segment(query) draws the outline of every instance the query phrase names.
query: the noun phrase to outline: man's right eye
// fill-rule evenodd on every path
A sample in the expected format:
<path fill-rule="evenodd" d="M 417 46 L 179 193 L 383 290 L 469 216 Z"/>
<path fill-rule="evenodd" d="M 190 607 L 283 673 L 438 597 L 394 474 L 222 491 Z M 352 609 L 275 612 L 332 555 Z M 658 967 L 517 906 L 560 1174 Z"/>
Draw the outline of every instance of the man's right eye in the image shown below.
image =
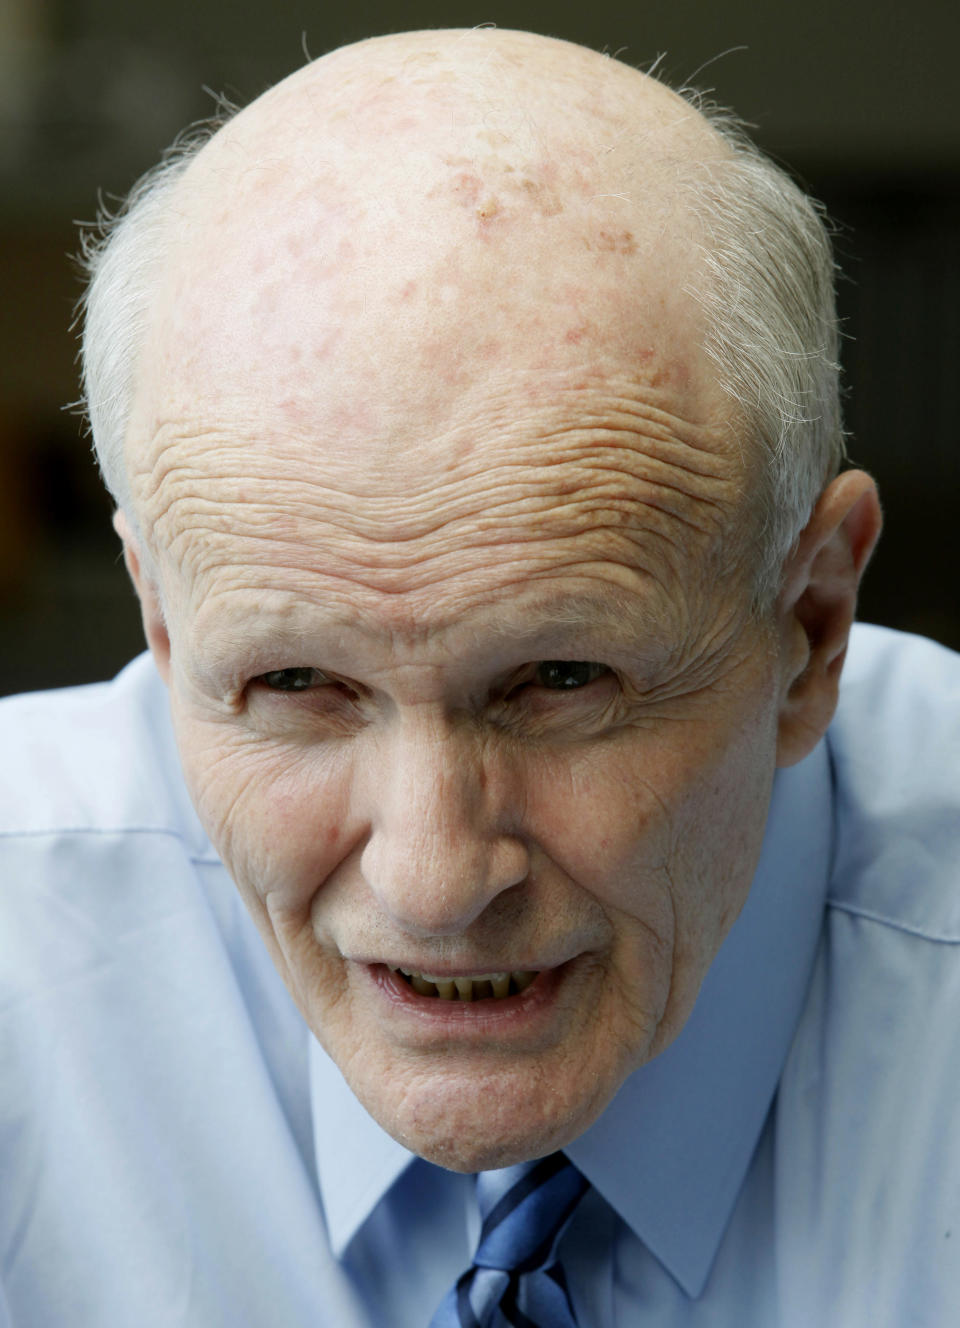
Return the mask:
<path fill-rule="evenodd" d="M 312 667 L 293 667 L 276 670 L 272 670 L 259 676 L 253 680 L 272 690 L 283 691 L 303 691 L 327 684 L 331 680 L 321 671 Z"/>

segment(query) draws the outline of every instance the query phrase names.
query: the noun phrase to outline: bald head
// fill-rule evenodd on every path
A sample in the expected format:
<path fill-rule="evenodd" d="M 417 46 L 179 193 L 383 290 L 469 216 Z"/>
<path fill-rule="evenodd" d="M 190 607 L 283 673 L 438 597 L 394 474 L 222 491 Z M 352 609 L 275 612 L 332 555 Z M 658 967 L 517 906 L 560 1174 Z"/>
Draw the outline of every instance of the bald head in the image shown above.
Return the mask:
<path fill-rule="evenodd" d="M 172 382 L 193 397 L 200 378 L 209 392 L 214 347 L 218 390 L 228 399 L 249 394 L 257 411 L 285 404 L 291 422 L 316 406 L 318 377 L 335 406 L 326 437 L 337 439 L 336 419 L 364 410 L 370 431 L 389 438 L 388 416 L 405 405 L 422 413 L 444 411 L 491 374 L 524 368 L 531 374 L 574 364 L 589 370 L 628 348 L 642 374 L 651 359 L 654 334 L 660 339 L 654 374 L 682 379 L 707 400 L 711 377 L 699 351 L 698 310 L 683 292 L 697 263 L 694 220 L 678 186 L 694 163 L 727 150 L 693 109 L 650 78 L 576 46 L 520 33 L 484 31 L 411 34 L 374 40 L 336 52 L 293 75 L 229 123 L 199 154 L 179 184 L 140 363 L 151 370 L 129 440 L 133 472 L 154 464 L 148 438 L 159 404 L 148 397 L 151 383 L 168 399 Z M 163 376 L 154 371 L 167 353 L 175 358 Z"/>
<path fill-rule="evenodd" d="M 483 30 L 400 34 L 335 51 L 294 74 L 239 114 L 145 201 L 154 215 L 130 237 L 140 288 L 127 279 L 126 369 L 113 354 L 111 391 L 91 382 L 91 420 L 108 481 L 135 523 L 156 484 L 155 467 L 169 440 L 158 420 L 173 392 L 192 400 L 198 383 L 229 400 L 248 398 L 254 415 L 282 399 L 292 426 L 316 405 L 320 369 L 334 437 L 345 417 L 386 438 L 385 416 L 402 409 L 440 411 L 507 367 L 533 375 L 572 365 L 592 371 L 612 358 L 632 359 L 638 373 L 681 394 L 691 419 L 727 428 L 740 452 L 762 432 L 741 408 L 760 394 L 717 368 L 718 353 L 739 364 L 734 327 L 716 328 L 716 306 L 735 317 L 715 267 L 717 223 L 728 223 L 711 191 L 736 164 L 736 149 L 686 101 L 633 69 L 572 44 L 524 33 Z M 793 513 L 782 522 L 788 538 L 830 470 L 818 445 Z M 781 382 L 768 391 L 780 414 L 763 439 L 775 463 L 791 401 Z M 112 316 L 93 290 L 87 381 L 96 380 L 100 329 Z M 752 308 L 743 319 L 754 354 L 764 352 Z M 776 328 L 767 340 L 797 361 L 796 347 Z M 822 429 L 836 447 L 835 409 Z M 762 501 L 769 487 L 760 476 L 750 481 Z M 729 287 L 744 290 L 743 273 L 731 273 Z M 777 524 L 764 509 L 757 526 Z"/>
<path fill-rule="evenodd" d="M 416 195 L 447 179 L 458 186 L 454 201 L 459 208 L 472 207 L 477 221 L 491 223 L 510 214 L 553 217 L 569 206 L 623 198 L 624 191 L 657 181 L 661 188 L 691 161 L 729 154 L 722 140 L 689 104 L 656 81 L 616 61 L 567 42 L 518 32 L 485 29 L 401 34 L 365 41 L 336 51 L 299 70 L 234 118 L 204 151 L 191 174 L 198 178 L 205 168 L 244 172 L 255 164 L 265 176 L 294 168 L 305 189 L 318 182 L 350 184 L 360 197 L 376 193 L 374 180 L 381 176 L 381 199 L 398 199 L 411 190 Z"/>
<path fill-rule="evenodd" d="M 516 165 L 522 165 L 553 140 L 586 133 L 609 151 L 624 131 L 643 135 L 645 120 L 679 148 L 699 152 L 712 132 L 691 107 L 665 86 L 622 63 L 569 42 L 530 33 L 486 28 L 402 33 L 366 40 L 334 51 L 291 75 L 233 119 L 229 133 L 217 135 L 221 144 L 243 137 L 249 149 L 262 129 L 271 141 L 284 121 L 291 141 L 303 141 L 303 134 L 325 126 L 345 139 L 380 154 L 386 144 L 422 143 L 425 130 L 438 139 L 501 149 L 510 144 Z M 419 114 L 424 108 L 431 116 L 426 124 Z"/>

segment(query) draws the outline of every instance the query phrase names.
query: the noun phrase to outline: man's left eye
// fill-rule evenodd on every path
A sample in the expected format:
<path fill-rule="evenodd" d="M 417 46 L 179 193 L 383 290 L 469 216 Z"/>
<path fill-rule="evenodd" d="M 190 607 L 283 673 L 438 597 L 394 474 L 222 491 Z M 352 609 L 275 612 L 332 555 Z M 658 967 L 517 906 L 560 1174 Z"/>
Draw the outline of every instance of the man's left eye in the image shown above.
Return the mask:
<path fill-rule="evenodd" d="M 271 690 L 284 691 L 302 691 L 325 684 L 329 681 L 326 675 L 316 668 L 303 666 L 305 667 L 293 667 L 270 671 L 261 675 L 256 680 Z"/>
<path fill-rule="evenodd" d="M 601 677 L 610 673 L 609 667 L 600 663 L 588 661 L 548 660 L 537 662 L 531 681 L 535 685 L 550 690 L 571 690 L 584 687 Z"/>

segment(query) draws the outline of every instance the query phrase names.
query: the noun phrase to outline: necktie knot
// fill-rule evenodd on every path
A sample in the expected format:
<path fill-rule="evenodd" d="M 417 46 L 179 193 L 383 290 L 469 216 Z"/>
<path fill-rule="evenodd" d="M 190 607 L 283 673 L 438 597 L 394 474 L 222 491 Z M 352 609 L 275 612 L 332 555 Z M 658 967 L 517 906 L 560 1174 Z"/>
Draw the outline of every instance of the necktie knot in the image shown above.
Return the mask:
<path fill-rule="evenodd" d="M 517 1273 L 533 1271 L 552 1262 L 555 1248 L 587 1186 L 584 1178 L 561 1152 L 538 1160 L 498 1171 L 478 1173 L 477 1195 L 483 1223 L 474 1262 L 478 1265 Z"/>
<path fill-rule="evenodd" d="M 473 1264 L 452 1288 L 432 1321 L 430 1328 L 495 1328 L 503 1323 L 531 1328 L 576 1328 L 563 1274 L 556 1260 L 556 1248 L 589 1183 L 560 1152 L 543 1159 L 477 1175 L 477 1198 L 483 1223 Z"/>

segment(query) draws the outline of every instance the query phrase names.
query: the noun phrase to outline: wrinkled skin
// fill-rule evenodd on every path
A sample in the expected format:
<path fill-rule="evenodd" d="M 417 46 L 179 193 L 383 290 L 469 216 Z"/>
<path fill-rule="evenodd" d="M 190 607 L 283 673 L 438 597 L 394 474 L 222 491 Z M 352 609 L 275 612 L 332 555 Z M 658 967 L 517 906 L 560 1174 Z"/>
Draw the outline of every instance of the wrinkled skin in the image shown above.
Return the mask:
<path fill-rule="evenodd" d="M 628 1074 L 664 1048 L 684 1025 L 708 966 L 744 901 L 758 856 L 775 765 L 805 756 L 831 715 L 856 585 L 879 524 L 871 481 L 853 472 L 828 488 L 787 567 L 776 612 L 761 620 L 750 615 L 755 465 L 700 350 L 696 310 L 682 293 L 698 251 L 675 181 L 679 163 L 725 151 L 690 108 L 642 76 L 578 48 L 517 33 L 412 33 L 343 50 L 298 73 L 223 129 L 189 170 L 139 363 L 128 453 L 141 546 L 124 513 L 118 517 L 153 651 L 168 683 L 184 771 L 199 813 L 306 1019 L 371 1114 L 407 1147 L 456 1170 L 498 1166 L 563 1146 L 593 1122 Z M 389 963 L 441 975 L 523 969 L 545 974 L 506 1019 L 492 1000 L 450 1008 L 390 996 Z"/>

